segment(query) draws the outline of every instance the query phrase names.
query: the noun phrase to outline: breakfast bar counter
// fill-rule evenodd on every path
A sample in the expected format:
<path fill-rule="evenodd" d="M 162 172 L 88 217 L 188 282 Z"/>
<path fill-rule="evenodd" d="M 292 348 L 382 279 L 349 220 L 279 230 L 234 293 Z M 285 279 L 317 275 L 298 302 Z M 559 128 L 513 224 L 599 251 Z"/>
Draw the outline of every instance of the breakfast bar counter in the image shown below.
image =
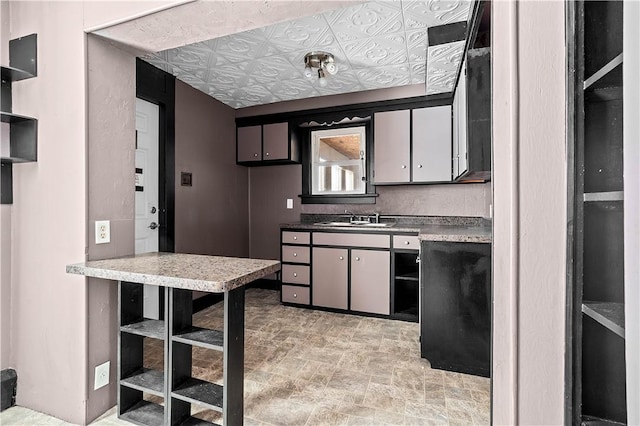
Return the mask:
<path fill-rule="evenodd" d="M 118 281 L 119 292 L 118 301 L 119 316 L 117 389 L 118 417 L 141 425 L 204 425 L 210 423 L 191 417 L 191 404 L 208 409 L 222 412 L 224 425 L 241 425 L 243 421 L 244 329 L 244 285 L 280 270 L 280 261 L 168 253 L 149 253 L 114 259 L 91 261 L 67 266 L 68 273 Z M 192 326 L 192 290 L 224 294 L 224 330 L 211 330 Z M 223 352 L 223 386 L 194 378 L 191 374 L 193 345 Z M 144 284 L 164 287 L 165 301 L 164 320 L 143 318 L 143 288 Z M 145 337 L 164 341 L 164 371 L 143 368 Z M 143 393 L 163 398 L 163 405 L 144 400 Z"/>

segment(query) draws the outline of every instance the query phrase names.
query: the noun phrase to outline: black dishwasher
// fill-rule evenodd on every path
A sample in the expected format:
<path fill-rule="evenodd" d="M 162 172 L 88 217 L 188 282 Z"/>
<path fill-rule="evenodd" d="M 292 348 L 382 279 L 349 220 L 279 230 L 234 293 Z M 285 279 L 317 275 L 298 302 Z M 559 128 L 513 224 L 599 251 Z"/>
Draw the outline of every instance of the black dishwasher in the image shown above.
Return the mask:
<path fill-rule="evenodd" d="M 478 243 L 423 241 L 421 245 L 421 324 L 421 356 L 429 360 L 433 368 L 489 377 L 490 373 L 491 329 L 491 243 Z"/>

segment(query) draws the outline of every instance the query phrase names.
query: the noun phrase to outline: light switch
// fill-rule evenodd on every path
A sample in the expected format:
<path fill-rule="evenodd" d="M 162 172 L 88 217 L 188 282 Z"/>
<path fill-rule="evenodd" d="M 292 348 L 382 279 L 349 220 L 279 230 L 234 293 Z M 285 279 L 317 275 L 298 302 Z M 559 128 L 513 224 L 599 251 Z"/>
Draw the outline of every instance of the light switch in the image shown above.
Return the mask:
<path fill-rule="evenodd" d="M 98 244 L 110 243 L 110 221 L 106 220 L 107 221 L 95 221 L 95 243 Z"/>
<path fill-rule="evenodd" d="M 286 202 L 287 209 L 293 209 L 293 199 L 287 199 L 287 204 Z"/>

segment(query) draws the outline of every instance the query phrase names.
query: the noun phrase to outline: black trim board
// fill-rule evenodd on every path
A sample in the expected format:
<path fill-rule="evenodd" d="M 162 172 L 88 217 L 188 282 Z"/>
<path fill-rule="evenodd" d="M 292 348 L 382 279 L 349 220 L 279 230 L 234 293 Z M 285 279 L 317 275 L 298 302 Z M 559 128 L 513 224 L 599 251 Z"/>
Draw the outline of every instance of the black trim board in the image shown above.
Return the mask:
<path fill-rule="evenodd" d="M 465 40 L 467 32 L 467 22 L 464 21 L 457 22 L 428 28 L 428 40 L 429 46 L 434 46 L 453 42 Z"/>

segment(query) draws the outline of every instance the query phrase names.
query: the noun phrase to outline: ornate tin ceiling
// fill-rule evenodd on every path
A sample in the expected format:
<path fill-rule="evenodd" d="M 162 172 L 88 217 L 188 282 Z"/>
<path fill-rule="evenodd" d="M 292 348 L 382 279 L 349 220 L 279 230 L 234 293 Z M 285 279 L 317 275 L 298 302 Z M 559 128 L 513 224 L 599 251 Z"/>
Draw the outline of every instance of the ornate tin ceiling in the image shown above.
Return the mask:
<path fill-rule="evenodd" d="M 234 108 L 239 108 L 282 101 L 414 84 L 426 83 L 426 94 L 452 92 L 465 41 L 427 47 L 427 27 L 468 20 L 472 0 L 375 1 L 206 41 L 163 51 L 142 57 L 148 62 L 174 75 L 180 80 Z M 339 70 L 336 75 L 328 77 L 328 85 L 322 89 L 315 78 L 310 80 L 304 77 L 304 55 L 313 49 L 333 53 Z"/>

